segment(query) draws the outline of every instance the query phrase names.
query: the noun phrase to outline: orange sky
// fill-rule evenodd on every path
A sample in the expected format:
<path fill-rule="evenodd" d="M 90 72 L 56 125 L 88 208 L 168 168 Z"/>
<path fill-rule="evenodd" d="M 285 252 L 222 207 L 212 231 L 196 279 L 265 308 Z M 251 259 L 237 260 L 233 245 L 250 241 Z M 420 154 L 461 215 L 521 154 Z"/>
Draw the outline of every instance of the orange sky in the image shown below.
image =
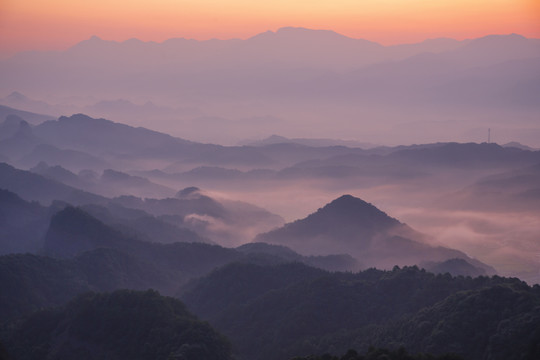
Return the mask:
<path fill-rule="evenodd" d="M 284 26 L 295 26 L 319 29 L 330 29 L 351 37 L 362 38 L 386 44 L 413 42 L 436 37 L 471 38 L 491 34 L 519 33 L 528 37 L 540 37 L 540 0 L 274 0 L 270 1 L 226 0 L 69 0 L 0 0 L 0 55 L 6 56 L 22 50 L 64 49 L 93 35 L 110 40 L 125 40 L 131 38 L 159 41 L 174 37 L 182 37 L 199 39 L 220 38 L 246 38 L 267 30 L 275 30 Z"/>

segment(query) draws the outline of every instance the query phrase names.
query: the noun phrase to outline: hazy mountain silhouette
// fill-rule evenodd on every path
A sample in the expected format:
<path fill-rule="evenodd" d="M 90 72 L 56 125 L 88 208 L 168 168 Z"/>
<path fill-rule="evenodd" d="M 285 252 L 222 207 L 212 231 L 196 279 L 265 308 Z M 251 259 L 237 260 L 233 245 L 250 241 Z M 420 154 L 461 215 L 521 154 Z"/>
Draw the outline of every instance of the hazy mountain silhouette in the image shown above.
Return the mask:
<path fill-rule="evenodd" d="M 10 94 L 4 98 L 0 99 L 0 103 L 1 103 L 10 107 L 28 109 L 26 110 L 31 111 L 38 114 L 34 114 L 27 112 L 20 116 L 28 117 L 30 122 L 34 124 L 40 123 L 47 120 L 54 118 L 54 116 L 38 115 L 39 114 L 55 114 L 57 113 L 52 106 L 45 102 L 32 99 L 17 91 L 15 91 Z"/>
<path fill-rule="evenodd" d="M 43 162 L 64 167 L 76 172 L 87 169 L 98 171 L 102 170 L 110 166 L 108 163 L 100 158 L 81 151 L 66 149 L 61 149 L 55 146 L 47 144 L 40 144 L 36 146 L 28 153 L 17 161 L 17 164 L 23 167 L 31 167 L 42 162 Z"/>
<path fill-rule="evenodd" d="M 0 141 L 0 153 L 11 159 L 16 160 L 29 153 L 37 146 L 44 143 L 45 141 L 34 135 L 32 128 L 25 120 L 19 121 L 19 118 L 12 118 L 6 121 L 7 132 L 11 130 L 12 135 L 4 140 Z M 18 125 L 14 124 L 18 122 Z"/>
<path fill-rule="evenodd" d="M 422 145 L 374 148 L 366 150 L 351 149 L 348 153 L 322 158 L 313 158 L 309 160 L 300 162 L 279 172 L 278 176 L 284 178 L 332 178 L 357 177 L 376 178 L 382 176 L 386 179 L 410 179 L 419 178 L 446 170 L 488 170 L 513 169 L 527 165 L 537 164 L 540 160 L 540 152 L 525 150 L 513 147 L 503 147 L 494 143 L 438 143 Z"/>
<path fill-rule="evenodd" d="M 172 195 L 175 191 L 170 188 L 154 183 L 145 178 L 138 176 L 134 176 L 121 172 L 110 169 L 105 169 L 100 177 L 96 172 L 94 176 L 87 176 L 91 170 L 87 169 L 76 174 L 58 165 L 53 166 L 49 166 L 45 161 L 41 161 L 34 167 L 29 170 L 33 172 L 73 187 L 104 196 L 113 197 L 123 195 L 128 195 L 159 198 Z M 75 169 L 84 165 L 70 166 Z M 86 162 L 87 167 L 90 167 Z"/>
<path fill-rule="evenodd" d="M 0 120 L 5 121 L 9 115 L 14 115 L 24 119 L 30 123 L 36 125 L 45 121 L 54 119 L 54 116 L 44 115 L 39 114 L 21 110 L 14 108 L 2 105 L 0 105 Z"/>
<path fill-rule="evenodd" d="M 286 246 L 256 242 L 254 243 L 248 243 L 235 248 L 239 251 L 243 253 L 255 255 L 268 255 L 277 258 L 277 260 L 269 263 L 296 262 L 301 262 L 310 266 L 331 271 L 359 271 L 363 266 L 355 259 L 352 256 L 344 254 L 338 255 L 310 256 L 303 256 L 295 252 Z"/>
<path fill-rule="evenodd" d="M 103 119 L 94 119 L 82 114 L 77 114 L 70 117 L 61 117 L 57 120 L 48 121 L 39 125 L 34 128 L 36 135 L 59 147 L 83 151 L 93 154 L 111 153 L 115 154 L 130 154 L 135 155 L 144 150 L 150 153 L 155 147 L 180 147 L 191 143 L 189 141 L 183 140 L 161 133 L 142 128 L 137 128 Z"/>
<path fill-rule="evenodd" d="M 80 208 L 107 225 L 114 228 L 131 237 L 137 238 L 149 242 L 163 243 L 188 242 L 198 242 L 211 243 L 210 240 L 201 236 L 195 232 L 184 227 L 180 227 L 155 217 L 141 210 L 125 208 L 115 203 L 110 202 L 107 206 L 91 205 L 85 205 Z"/>
<path fill-rule="evenodd" d="M 102 189 L 112 196 L 115 194 L 135 195 L 145 197 L 161 198 L 174 195 L 174 190 L 165 186 L 154 183 L 145 178 L 138 176 L 134 176 L 121 172 L 110 169 L 106 169 L 101 176 L 99 185 L 97 187 L 98 189 Z"/>
<path fill-rule="evenodd" d="M 16 134 L 22 125 L 20 124 L 26 121 L 19 116 L 11 114 L 6 116 L 4 121 L 0 125 L 0 140 L 4 140 L 9 138 Z"/>
<path fill-rule="evenodd" d="M 84 252 L 100 248 L 110 248 L 120 250 L 130 254 L 134 254 L 139 257 L 146 257 L 145 251 L 151 251 L 152 248 L 150 243 L 144 242 L 138 238 L 133 236 L 133 231 L 129 232 L 123 232 L 119 229 L 105 224 L 81 209 L 72 207 L 68 207 L 53 216 L 49 227 L 45 236 L 44 245 L 44 252 L 49 255 L 57 257 L 67 258 L 76 256 Z M 200 240 L 200 238 L 189 232 L 184 232 L 186 238 L 181 241 L 191 241 L 195 239 Z M 161 242 L 158 238 L 152 240 L 156 245 Z M 145 230 L 152 233 L 152 228 Z M 159 252 L 161 248 L 154 248 Z M 143 217 L 142 223 L 146 222 Z"/>
<path fill-rule="evenodd" d="M 155 234 L 163 231 L 168 234 L 169 239 L 174 238 L 174 227 L 188 229 L 216 242 L 228 246 L 237 246 L 250 240 L 259 232 L 271 229 L 283 224 L 283 218 L 264 209 L 244 202 L 222 199 L 218 200 L 205 195 L 199 191 L 179 198 L 166 198 L 162 199 L 150 198 L 143 199 L 135 196 L 123 196 L 115 198 L 108 198 L 89 192 L 84 191 L 51 179 L 34 173 L 14 168 L 7 164 L 0 163 L 0 188 L 6 189 L 17 194 L 27 201 L 39 201 L 44 205 L 48 205 L 57 200 L 74 205 L 102 205 L 111 209 L 117 206 L 132 210 L 143 210 L 139 214 L 141 218 L 149 216 L 156 217 L 160 221 L 148 220 L 153 229 L 149 232 Z M 66 178 L 73 179 L 73 174 L 59 168 L 55 168 L 54 172 L 56 176 L 67 182 Z M 122 181 L 117 185 L 122 188 Z M 163 230 L 158 229 L 162 224 Z M 121 179 L 126 176 L 120 175 Z"/>
<path fill-rule="evenodd" d="M 493 35 L 467 41 L 437 39 L 409 45 L 385 46 L 361 39 L 352 39 L 329 31 L 294 28 L 284 28 L 274 32 L 266 32 L 245 40 L 218 40 L 202 41 L 174 39 L 160 43 L 139 41 L 134 39 L 121 43 L 94 38 L 84 41 L 65 51 L 50 53 L 19 54 L 0 63 L 4 91 L 10 92 L 14 89 L 39 94 L 50 94 L 50 84 L 53 80 L 58 93 L 72 93 L 81 100 L 99 93 L 98 107 L 95 100 L 86 100 L 87 104 L 65 113 L 99 110 L 102 115 L 128 122 L 134 107 L 140 114 L 149 111 L 155 128 L 174 128 L 174 133 L 179 135 L 189 126 L 190 138 L 208 139 L 208 134 L 200 119 L 220 117 L 223 131 L 218 137 L 229 143 L 242 133 L 241 138 L 264 136 L 277 131 L 283 135 L 298 134 L 307 122 L 331 117 L 346 129 L 361 107 L 366 126 L 361 133 L 355 130 L 356 137 L 375 128 L 379 135 L 382 127 L 371 120 L 376 118 L 386 126 L 411 122 L 456 119 L 451 135 L 431 132 L 423 137 L 415 129 L 384 131 L 386 138 L 410 139 L 425 142 L 435 134 L 438 139 L 468 141 L 478 138 L 463 134 L 480 126 L 485 127 L 490 117 L 501 121 L 518 112 L 526 114 L 520 121 L 533 127 L 531 117 L 538 108 L 534 97 L 540 80 L 537 71 L 540 52 L 537 40 L 515 35 Z M 248 127 L 237 124 L 237 120 L 262 116 L 274 117 L 284 120 L 260 133 L 261 126 Z M 327 125 L 317 130 L 317 138 L 331 131 L 339 137 L 353 135 Z M 519 135 L 519 140 L 536 141 L 520 126 L 509 124 Z M 186 111 L 174 118 L 167 109 L 181 109 L 197 107 L 202 113 Z M 149 124 L 135 114 L 131 124 Z M 151 110 L 154 99 L 161 99 L 164 103 Z M 425 110 L 425 116 L 414 111 L 420 104 Z M 144 105 L 130 106 L 136 98 Z M 240 114 L 230 108 L 247 110 Z M 237 129 L 229 131 L 233 124 Z"/>
<path fill-rule="evenodd" d="M 154 199 L 147 199 L 125 196 L 113 199 L 114 202 L 128 208 L 143 210 L 164 221 L 176 226 L 188 228 L 224 246 L 237 246 L 250 240 L 263 229 L 269 230 L 283 224 L 283 220 L 280 216 L 273 214 L 266 210 L 248 203 L 223 199 L 214 199 L 198 191 L 194 191 L 186 194 L 181 193 L 176 198 Z"/>
<path fill-rule="evenodd" d="M 159 118 L 163 122 L 168 121 L 173 122 L 180 117 L 186 117 L 191 118 L 203 116 L 203 112 L 197 108 L 193 107 L 184 107 L 180 108 L 176 107 L 159 106 L 150 101 L 148 101 L 143 104 L 136 104 L 128 100 L 121 99 L 115 100 L 102 100 L 94 104 L 87 106 L 82 109 L 84 113 L 94 117 L 102 117 L 126 123 L 135 123 L 144 124 L 148 118 Z"/>
<path fill-rule="evenodd" d="M 492 168 L 513 166 L 517 166 L 536 163 L 540 161 L 540 152 L 536 151 L 535 152 L 514 148 L 506 148 L 494 143 L 466 143 L 462 144 L 456 143 L 450 143 L 439 146 L 430 148 L 410 149 L 405 149 L 391 154 L 390 157 L 402 161 L 413 161 L 419 163 L 438 166 L 457 167 L 479 167 Z"/>
<path fill-rule="evenodd" d="M 237 167 L 250 169 L 291 167 L 281 171 L 278 176 L 288 178 L 301 177 L 383 175 L 402 178 L 422 176 L 433 168 L 470 168 L 512 167 L 516 165 L 530 165 L 540 162 L 540 152 L 533 152 L 511 147 L 501 147 L 496 144 L 452 143 L 441 143 L 402 147 L 383 147 L 366 150 L 341 146 L 310 146 L 293 143 L 280 143 L 254 147 L 222 146 L 192 142 L 142 128 L 136 128 L 102 119 L 93 119 L 84 115 L 75 115 L 69 118 L 62 117 L 57 121 L 49 121 L 33 128 L 25 127 L 10 138 L 0 142 L 0 153 L 13 161 L 13 156 L 24 150 L 29 153 L 20 160 L 22 166 L 31 167 L 42 161 L 55 165 L 61 165 L 72 171 L 79 171 L 86 168 L 100 170 L 111 164 L 116 168 L 122 167 L 139 168 L 148 164 L 152 160 L 168 163 L 164 170 L 170 173 L 179 173 L 176 179 L 204 180 L 221 179 L 225 180 L 263 178 L 274 175 L 268 172 L 255 171 L 241 172 Z M 34 148 L 39 143 L 51 144 Z M 12 120 L 7 128 L 13 128 Z"/>
<path fill-rule="evenodd" d="M 487 275 L 486 270 L 480 267 L 472 265 L 464 259 L 458 258 L 439 262 L 425 262 L 420 264 L 420 267 L 425 268 L 426 270 L 436 274 L 443 274 L 448 273 L 454 276 L 469 276 L 474 277 L 483 276 Z"/>
<path fill-rule="evenodd" d="M 38 201 L 44 205 L 48 205 L 54 201 L 58 200 L 77 205 L 89 203 L 99 204 L 108 202 L 106 198 L 87 192 L 72 187 L 31 172 L 17 169 L 5 163 L 0 163 L 0 188 L 6 189 L 15 193 L 27 201 Z"/>
<path fill-rule="evenodd" d="M 41 175 L 45 177 L 59 182 L 76 188 L 83 189 L 89 185 L 85 183 L 84 178 L 83 178 L 59 165 L 49 166 L 46 162 L 42 161 L 29 170 L 32 172 Z"/>
<path fill-rule="evenodd" d="M 528 146 L 515 141 L 514 141 L 501 145 L 504 147 L 512 147 L 524 150 L 533 151 L 537 151 L 540 149 L 530 147 Z"/>
<path fill-rule="evenodd" d="M 247 140 L 241 143 L 242 145 L 259 146 L 263 146 L 275 144 L 293 143 L 298 144 L 314 147 L 344 146 L 350 147 L 371 148 L 376 147 L 376 145 L 367 143 L 360 142 L 352 140 L 326 139 L 322 138 L 318 139 L 304 138 L 289 138 L 277 135 L 274 134 L 262 140 L 250 141 Z"/>
<path fill-rule="evenodd" d="M 61 117 L 55 121 L 48 121 L 35 127 L 34 131 L 37 136 L 58 147 L 85 152 L 112 161 L 131 161 L 135 164 L 137 159 L 151 159 L 155 158 L 180 161 L 184 163 L 233 164 L 266 164 L 271 161 L 257 151 L 250 151 L 241 147 L 225 147 L 217 145 L 196 143 L 154 131 L 143 128 L 137 128 L 103 119 L 94 119 L 82 114 L 78 114 L 70 117 Z"/>
<path fill-rule="evenodd" d="M 83 169 L 102 169 L 107 167 L 107 163 L 103 160 L 95 156 L 76 150 L 61 148 L 54 146 L 52 142 L 41 137 L 35 134 L 35 129 L 23 119 L 15 115 L 9 115 L 2 125 L 2 130 L 5 130 L 4 137 L 0 138 L 0 152 L 9 158 L 14 163 L 19 166 L 28 168 L 34 166 L 42 161 L 52 164 L 67 167 L 75 171 Z"/>
<path fill-rule="evenodd" d="M 172 287 L 161 288 L 162 291 L 174 291 L 174 283 L 177 288 L 190 278 L 204 274 L 217 267 L 233 261 L 242 261 L 260 263 L 270 263 L 301 262 L 329 270 L 357 270 L 360 266 L 354 259 L 347 255 L 336 255 L 312 257 L 306 257 L 298 255 L 293 259 L 290 254 L 284 254 L 279 252 L 269 251 L 268 246 L 256 250 L 248 246 L 236 250 L 200 243 L 187 243 L 191 241 L 199 241 L 204 240 L 192 233 L 183 232 L 184 239 L 179 242 L 164 244 L 157 238 L 150 242 L 142 241 L 138 238 L 116 226 L 112 227 L 99 220 L 80 208 L 67 207 L 53 216 L 46 234 L 43 247 L 45 255 L 63 258 L 74 258 L 86 252 L 102 248 L 118 250 L 138 260 L 152 265 L 157 269 L 163 272 L 165 279 L 174 279 Z M 152 233 L 152 227 L 148 225 L 148 217 L 140 219 L 142 228 L 134 226 L 135 230 L 142 232 Z M 159 236 L 155 228 L 153 235 Z M 99 210 L 90 208 L 91 212 Z M 182 234 L 179 230 L 176 235 Z"/>
<path fill-rule="evenodd" d="M 19 253 L 24 253 L 28 252 L 35 253 L 41 250 L 43 244 L 42 238 L 48 227 L 51 214 L 50 210 L 35 202 L 26 202 L 14 193 L 6 190 L 0 189 L 0 254 Z"/>
<path fill-rule="evenodd" d="M 478 210 L 492 212 L 517 211 L 521 212 L 526 211 L 536 211 L 540 210 L 540 162 L 535 165 L 523 167 L 517 167 L 509 171 L 498 173 L 481 178 L 473 184 L 456 192 L 443 197 L 440 201 L 443 205 L 452 208 Z"/>
<path fill-rule="evenodd" d="M 44 252 L 51 256 L 63 258 L 73 258 L 85 252 L 101 248 L 118 250 L 138 260 L 152 265 L 165 273 L 167 277 L 174 280 L 173 288 L 159 289 L 168 293 L 177 290 L 180 285 L 193 277 L 206 273 L 216 267 L 242 258 L 244 255 L 232 249 L 227 249 L 219 246 L 200 243 L 194 243 L 178 242 L 170 244 L 150 243 L 130 236 L 105 224 L 79 208 L 68 207 L 53 216 L 45 238 L 44 247 Z"/>
<path fill-rule="evenodd" d="M 493 269 L 478 261 L 470 258 L 460 251 L 442 247 L 433 247 L 423 242 L 423 235 L 381 211 L 371 204 L 350 195 L 345 195 L 328 204 L 307 217 L 285 225 L 281 228 L 256 236 L 255 241 L 285 245 L 302 254 L 315 254 L 346 253 L 356 257 L 364 266 L 375 266 L 381 268 L 390 268 L 395 265 L 409 265 L 418 264 L 424 261 L 441 261 L 453 258 L 461 258 L 465 259 L 494 273 Z"/>
<path fill-rule="evenodd" d="M 290 238 L 301 236 L 306 240 L 312 237 L 330 232 L 334 233 L 343 239 L 352 235 L 353 232 L 360 231 L 356 235 L 365 240 L 366 244 L 376 235 L 382 232 L 388 232 L 400 228 L 406 229 L 406 226 L 395 219 L 390 217 L 372 205 L 350 195 L 344 195 L 328 204 L 306 218 L 289 224 L 282 228 L 267 234 L 259 236 L 260 241 L 270 238 L 276 239 L 281 238 L 283 243 L 287 243 L 287 240 L 283 239 L 283 234 Z"/>

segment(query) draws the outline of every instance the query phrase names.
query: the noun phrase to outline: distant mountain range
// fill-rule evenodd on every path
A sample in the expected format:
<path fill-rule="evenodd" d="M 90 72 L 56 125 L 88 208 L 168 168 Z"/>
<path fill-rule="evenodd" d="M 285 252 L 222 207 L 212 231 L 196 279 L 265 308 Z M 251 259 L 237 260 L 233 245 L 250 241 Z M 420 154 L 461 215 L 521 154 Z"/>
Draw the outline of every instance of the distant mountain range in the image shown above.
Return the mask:
<path fill-rule="evenodd" d="M 533 118 L 539 109 L 536 97 L 539 87 L 540 40 L 526 38 L 517 34 L 495 35 L 463 41 L 435 39 L 411 45 L 384 46 L 365 40 L 348 38 L 334 32 L 296 28 L 284 28 L 274 32 L 266 32 L 245 40 L 221 40 L 199 41 L 173 38 L 162 43 L 144 42 L 134 39 L 119 43 L 92 37 L 64 51 L 22 53 L 0 62 L 1 91 L 5 94 L 1 103 L 8 106 L 56 115 L 84 112 L 96 117 L 105 117 L 135 125 L 167 130 L 185 138 L 232 143 L 241 139 L 266 136 L 276 132 L 289 137 L 298 137 L 305 125 L 316 123 L 313 137 L 354 138 L 367 142 L 394 142 L 439 140 L 478 141 L 478 129 L 492 127 L 502 142 L 517 141 L 538 147 Z M 503 121 L 518 114 L 519 124 Z M 217 131 L 209 134 L 208 125 Z M 359 121 L 366 126 L 355 126 Z"/>
<path fill-rule="evenodd" d="M 274 138 L 270 141 L 246 146 L 224 146 L 194 142 L 144 128 L 134 127 L 104 119 L 96 119 L 82 114 L 46 121 L 37 125 L 31 125 L 13 112 L 0 126 L 3 131 L 0 137 L 0 154 L 17 166 L 30 169 L 43 161 L 49 166 L 59 165 L 75 173 L 85 169 L 101 171 L 114 167 L 115 172 L 125 167 L 135 170 L 148 170 L 147 163 L 157 162 L 163 164 L 162 169 L 169 174 L 190 171 L 189 177 L 194 180 L 206 177 L 215 178 L 213 174 L 221 168 L 233 170 L 241 177 L 239 170 L 280 170 L 279 177 L 318 176 L 340 167 L 354 175 L 365 173 L 376 174 L 381 172 L 408 173 L 413 176 L 431 167 L 466 168 L 503 168 L 513 165 L 519 166 L 532 165 L 540 161 L 539 152 L 527 148 L 510 146 L 502 147 L 494 143 L 473 144 L 445 143 L 390 147 L 371 147 L 367 150 L 353 145 L 360 144 L 321 139 L 298 139 Z M 250 175 L 269 177 L 269 172 L 254 172 Z"/>
<path fill-rule="evenodd" d="M 368 143 L 364 143 L 352 140 L 327 139 L 323 138 L 318 139 L 304 138 L 292 138 L 292 139 L 277 135 L 273 135 L 261 140 L 247 141 L 243 141 L 240 145 L 262 146 L 278 144 L 285 144 L 290 143 L 316 147 L 341 146 L 353 147 L 370 148 L 376 147 L 377 145 Z"/>

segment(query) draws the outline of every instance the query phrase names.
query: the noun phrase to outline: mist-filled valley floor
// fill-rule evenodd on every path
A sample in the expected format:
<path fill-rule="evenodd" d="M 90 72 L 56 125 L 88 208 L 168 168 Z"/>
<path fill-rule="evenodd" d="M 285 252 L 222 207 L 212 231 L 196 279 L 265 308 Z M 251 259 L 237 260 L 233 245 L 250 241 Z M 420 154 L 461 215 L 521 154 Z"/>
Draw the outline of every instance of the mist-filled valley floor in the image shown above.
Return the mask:
<path fill-rule="evenodd" d="M 434 39 L 415 44 L 387 46 L 326 31 L 285 28 L 243 40 L 170 40 L 160 43 L 131 40 L 119 43 L 94 37 L 63 51 L 21 53 L 0 61 L 0 90 L 8 94 L 0 100 L 0 359 L 27 359 L 353 360 L 360 359 L 540 359 L 540 214 L 539 41 L 512 34 L 466 40 Z"/>
<path fill-rule="evenodd" d="M 4 108 L 12 112 L 1 125 L 0 148 L 0 254 L 2 344 L 14 359 L 105 357 L 165 358 L 173 354 L 179 358 L 285 359 L 312 354 L 344 354 L 352 348 L 373 353 L 403 347 L 412 353 L 456 354 L 466 359 L 533 358 L 538 354 L 540 341 L 539 238 L 540 232 L 540 151 L 491 143 L 438 143 L 408 146 L 363 148 L 340 145 L 316 145 L 275 137 L 259 143 L 235 147 L 198 143 L 81 114 L 30 124 L 18 110 Z M 163 307 L 180 313 L 138 319 L 128 311 L 160 312 Z M 111 328 L 107 321 L 124 321 L 134 332 Z M 153 292 L 112 292 L 119 289 L 148 290 L 181 299 L 186 305 Z M 139 340 L 153 344 L 136 351 Z M 191 312 L 212 325 L 201 325 Z M 105 325 L 111 335 L 97 335 Z M 93 323 L 92 317 L 99 317 L 101 324 Z"/>

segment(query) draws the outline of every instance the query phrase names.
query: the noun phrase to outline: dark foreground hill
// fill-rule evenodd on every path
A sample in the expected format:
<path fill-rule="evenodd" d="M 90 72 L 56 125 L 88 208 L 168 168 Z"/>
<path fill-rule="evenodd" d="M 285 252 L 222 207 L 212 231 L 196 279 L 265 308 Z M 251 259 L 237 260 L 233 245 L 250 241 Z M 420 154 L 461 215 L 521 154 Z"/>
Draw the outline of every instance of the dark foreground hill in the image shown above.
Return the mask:
<path fill-rule="evenodd" d="M 230 339 L 240 358 L 266 360 L 327 353 L 345 353 L 350 347 L 365 352 L 370 345 L 394 349 L 402 346 L 414 353 L 427 352 L 435 354 L 456 353 L 466 359 L 537 359 L 540 352 L 540 286 L 531 287 L 517 279 L 496 277 L 453 277 L 448 274 L 436 275 L 414 267 L 394 268 L 391 272 L 371 269 L 356 274 L 346 273 L 330 273 L 302 266 L 280 265 L 269 267 L 246 264 L 226 267 L 212 273 L 191 286 L 183 298 L 186 303 L 197 315 L 206 320 Z"/>
<path fill-rule="evenodd" d="M 38 312 L 19 324 L 6 341 L 7 350 L 16 359 L 24 360 L 61 359 L 73 359 L 158 360 L 178 359 L 223 360 L 232 359 L 229 345 L 225 338 L 212 329 L 207 323 L 202 322 L 192 315 L 179 300 L 161 296 L 155 291 L 140 292 L 125 290 L 107 294 L 87 293 L 76 298 L 63 308 Z"/>
<path fill-rule="evenodd" d="M 56 259 L 48 257 L 28 254 L 14 254 L 0 257 L 0 282 L 2 286 L 2 296 L 0 296 L 0 324 L 9 321 L 26 316 L 34 311 L 51 307 L 62 306 L 74 297 L 88 291 L 111 291 L 124 288 L 139 290 L 145 290 L 149 288 L 163 289 L 173 286 L 180 279 L 172 279 L 163 271 L 150 264 L 142 262 L 117 250 L 111 249 L 98 249 L 83 254 L 73 259 Z"/>
<path fill-rule="evenodd" d="M 462 357 L 454 354 L 446 354 L 438 356 L 424 353 L 416 354 L 409 354 L 406 349 L 400 348 L 396 350 L 393 350 L 371 347 L 364 353 L 358 353 L 355 349 L 350 349 L 340 357 L 326 353 L 320 356 L 312 355 L 304 357 L 295 357 L 291 360 L 377 360 L 381 359 L 388 360 L 462 360 Z"/>

